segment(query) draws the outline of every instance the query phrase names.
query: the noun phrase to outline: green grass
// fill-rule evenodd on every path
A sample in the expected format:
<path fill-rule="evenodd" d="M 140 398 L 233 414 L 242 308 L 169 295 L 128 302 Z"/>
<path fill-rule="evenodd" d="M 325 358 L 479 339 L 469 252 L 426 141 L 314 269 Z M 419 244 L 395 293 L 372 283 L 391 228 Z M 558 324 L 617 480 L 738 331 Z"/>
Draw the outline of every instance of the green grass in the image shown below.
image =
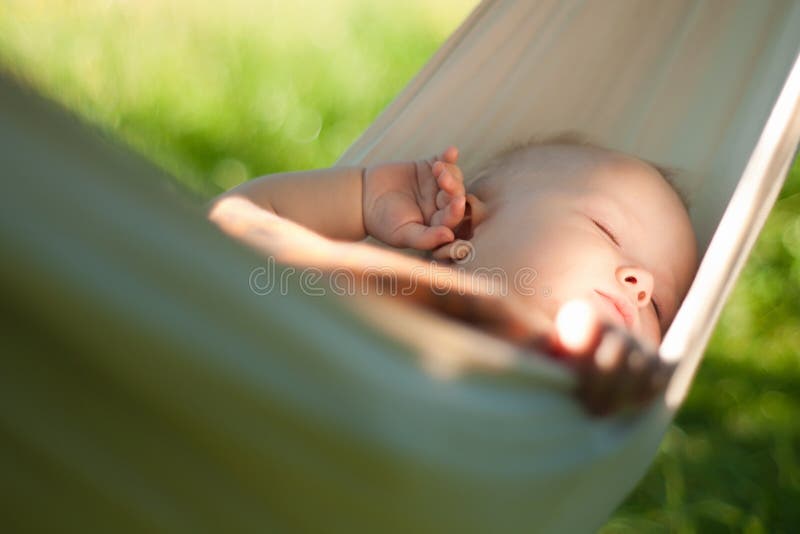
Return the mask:
<path fill-rule="evenodd" d="M 476 2 L 467 0 L 427 3 L 421 0 L 376 3 L 363 0 L 320 2 L 208 2 L 38 1 L 6 0 L 0 4 L 0 65 L 146 155 L 194 191 L 206 198 L 260 173 L 330 165 L 407 82 Z M 691 392 L 650 471 L 603 532 L 794 532 L 800 527 L 800 362 L 800 165 L 796 164 L 723 314 Z"/>

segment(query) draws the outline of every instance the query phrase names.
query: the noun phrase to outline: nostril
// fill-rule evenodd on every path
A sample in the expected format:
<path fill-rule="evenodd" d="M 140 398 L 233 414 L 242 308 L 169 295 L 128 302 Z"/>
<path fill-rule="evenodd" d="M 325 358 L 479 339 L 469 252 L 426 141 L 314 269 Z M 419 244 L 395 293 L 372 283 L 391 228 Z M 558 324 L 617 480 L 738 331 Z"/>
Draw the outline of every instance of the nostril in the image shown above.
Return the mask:
<path fill-rule="evenodd" d="M 643 291 L 640 291 L 637 296 L 638 300 L 641 301 L 645 299 L 646 295 L 647 294 Z"/>
<path fill-rule="evenodd" d="M 624 280 L 629 283 L 634 284 L 638 283 L 637 282 L 637 280 L 635 276 L 626 276 Z"/>

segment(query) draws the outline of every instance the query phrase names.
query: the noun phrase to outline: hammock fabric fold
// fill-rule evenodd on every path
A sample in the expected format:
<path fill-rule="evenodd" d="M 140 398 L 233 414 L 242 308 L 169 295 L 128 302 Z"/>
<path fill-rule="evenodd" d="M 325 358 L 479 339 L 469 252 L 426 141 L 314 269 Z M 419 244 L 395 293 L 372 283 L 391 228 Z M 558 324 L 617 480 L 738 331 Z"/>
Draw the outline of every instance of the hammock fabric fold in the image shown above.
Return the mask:
<path fill-rule="evenodd" d="M 571 378 L 558 367 L 447 320 L 377 307 L 370 323 L 349 312 L 337 298 L 304 295 L 293 278 L 287 294 L 254 292 L 250 277 L 266 262 L 214 230 L 197 207 L 145 162 L 106 143 L 65 115 L 6 80 L 0 82 L 0 162 L 0 245 L 7 255 L 0 268 L 3 317 L 0 338 L 0 469 L 3 473 L 1 514 L 12 531 L 451 531 L 583 532 L 598 528 L 644 473 L 685 391 L 724 300 L 779 189 L 800 136 L 800 5 L 794 2 L 672 2 L 654 6 L 633 2 L 484 2 L 341 161 L 346 163 L 424 155 L 449 142 L 460 145 L 467 169 L 508 142 L 564 130 L 581 130 L 600 143 L 683 170 L 683 184 L 695 192 L 692 214 L 706 251 L 700 273 L 662 348 L 682 362 L 667 394 L 644 412 L 591 421 L 570 396 Z M 437 362 L 457 363 L 452 374 L 436 373 Z"/>

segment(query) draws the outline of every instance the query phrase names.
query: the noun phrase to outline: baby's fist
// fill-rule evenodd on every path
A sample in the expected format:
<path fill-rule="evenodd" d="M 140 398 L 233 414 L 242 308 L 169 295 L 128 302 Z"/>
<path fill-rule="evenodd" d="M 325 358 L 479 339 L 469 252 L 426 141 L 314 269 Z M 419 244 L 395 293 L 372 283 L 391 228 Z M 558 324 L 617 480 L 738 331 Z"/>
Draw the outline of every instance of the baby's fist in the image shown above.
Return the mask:
<path fill-rule="evenodd" d="M 651 347 L 624 329 L 602 323 L 590 305 L 582 301 L 571 301 L 562 306 L 556 318 L 556 331 L 559 347 L 567 362 L 575 368 L 578 376 L 578 397 L 592 415 L 604 415 L 628 406 L 640 406 L 648 402 L 663 391 L 674 369 L 674 365 L 664 361 L 655 347 Z"/>
<path fill-rule="evenodd" d="M 456 147 L 450 147 L 440 155 L 429 160 L 405 163 L 385 164 L 370 168 L 365 171 L 363 212 L 365 229 L 368 234 L 392 246 L 430 250 L 455 240 L 454 230 L 464 217 L 466 200 L 462 173 L 456 164 L 458 153 Z"/>

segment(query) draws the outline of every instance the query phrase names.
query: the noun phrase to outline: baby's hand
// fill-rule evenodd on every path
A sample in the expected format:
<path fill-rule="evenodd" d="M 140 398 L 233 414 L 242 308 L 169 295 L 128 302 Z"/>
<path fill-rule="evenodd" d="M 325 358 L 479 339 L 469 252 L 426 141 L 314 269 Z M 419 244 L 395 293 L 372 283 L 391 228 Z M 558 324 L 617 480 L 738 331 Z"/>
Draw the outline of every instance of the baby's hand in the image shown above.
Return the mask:
<path fill-rule="evenodd" d="M 577 372 L 579 382 L 577 395 L 588 411 L 594 415 L 604 415 L 628 406 L 642 406 L 664 390 L 675 366 L 664 361 L 655 347 L 649 346 L 624 329 L 602 323 L 589 304 L 575 300 L 562 306 L 556 319 L 556 332 L 558 351 Z"/>
<path fill-rule="evenodd" d="M 392 246 L 429 250 L 455 240 L 454 230 L 464 217 L 466 199 L 462 173 L 457 164 L 458 152 L 455 147 L 449 147 L 439 156 L 426 161 L 380 165 L 365 171 L 363 207 L 364 223 L 366 233 Z"/>

